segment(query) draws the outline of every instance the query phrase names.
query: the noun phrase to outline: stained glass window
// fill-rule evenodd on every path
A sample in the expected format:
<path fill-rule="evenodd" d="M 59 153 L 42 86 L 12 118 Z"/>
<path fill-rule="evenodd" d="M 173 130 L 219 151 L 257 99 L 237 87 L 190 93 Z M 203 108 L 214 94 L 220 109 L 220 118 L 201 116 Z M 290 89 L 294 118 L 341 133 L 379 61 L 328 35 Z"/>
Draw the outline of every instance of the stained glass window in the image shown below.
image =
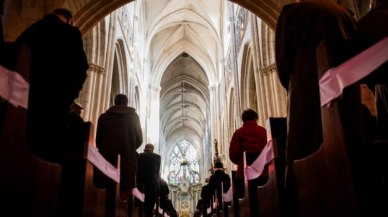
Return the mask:
<path fill-rule="evenodd" d="M 192 183 L 199 182 L 199 178 L 198 174 L 199 170 L 199 156 L 195 148 L 188 140 L 182 140 L 176 144 L 172 151 L 169 159 L 170 163 L 169 165 L 170 179 L 170 183 L 178 183 L 182 181 L 184 176 Z M 186 174 L 182 174 L 184 173 L 182 166 L 187 164 Z"/>

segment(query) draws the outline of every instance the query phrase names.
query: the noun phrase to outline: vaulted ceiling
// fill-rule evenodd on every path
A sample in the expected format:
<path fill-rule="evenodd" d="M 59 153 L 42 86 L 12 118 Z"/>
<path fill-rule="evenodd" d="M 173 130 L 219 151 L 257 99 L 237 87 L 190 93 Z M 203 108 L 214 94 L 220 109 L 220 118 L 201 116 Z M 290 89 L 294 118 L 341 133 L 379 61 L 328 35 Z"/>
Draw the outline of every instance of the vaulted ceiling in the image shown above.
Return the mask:
<path fill-rule="evenodd" d="M 160 101 L 160 126 L 166 140 L 166 145 L 169 146 L 179 138 L 186 138 L 200 146 L 205 136 L 206 123 L 210 118 L 210 95 L 208 87 L 216 82 L 218 74 L 220 59 L 222 59 L 221 39 L 220 35 L 223 16 L 222 11 L 227 1 L 213 0 L 143 0 L 143 9 L 145 13 L 145 21 L 147 40 L 146 50 L 151 66 L 151 83 L 161 86 Z"/>

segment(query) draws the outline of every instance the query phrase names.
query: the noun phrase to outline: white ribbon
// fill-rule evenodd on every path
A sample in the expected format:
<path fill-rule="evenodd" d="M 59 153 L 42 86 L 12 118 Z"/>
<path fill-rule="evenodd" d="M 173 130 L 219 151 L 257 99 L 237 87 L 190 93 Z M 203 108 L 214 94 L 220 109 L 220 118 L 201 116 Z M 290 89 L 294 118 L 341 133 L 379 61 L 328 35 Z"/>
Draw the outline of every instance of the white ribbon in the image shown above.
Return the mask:
<path fill-rule="evenodd" d="M 270 162 L 274 157 L 274 153 L 273 149 L 272 140 L 266 144 L 266 145 L 259 156 L 251 165 L 244 168 L 245 178 L 246 180 L 250 180 L 255 179 L 261 175 L 264 169 L 266 164 Z"/>
<path fill-rule="evenodd" d="M 133 188 L 132 190 L 132 194 L 142 202 L 144 202 L 145 197 L 143 192 L 142 194 L 137 188 Z"/>
<path fill-rule="evenodd" d="M 232 191 L 232 186 L 230 186 L 229 190 L 225 193 L 222 194 L 222 198 L 224 202 L 229 202 L 231 201 L 233 196 Z"/>
<path fill-rule="evenodd" d="M 107 176 L 112 179 L 118 183 L 120 182 L 120 171 L 115 167 L 108 162 L 98 151 L 91 143 L 89 143 L 88 150 L 87 159 L 103 173 Z"/>
<path fill-rule="evenodd" d="M 28 108 L 29 83 L 19 74 L 17 72 L 9 70 L 0 65 L 0 96 L 7 101 L 16 108 L 20 106 L 26 109 Z"/>
<path fill-rule="evenodd" d="M 344 88 L 357 82 L 371 73 L 388 60 L 388 36 L 382 40 L 354 57 L 343 63 L 337 67 L 329 69 L 321 78 L 319 81 L 320 89 L 320 94 L 321 106 L 329 105 L 331 101 L 335 99 L 342 94 Z"/>
<path fill-rule="evenodd" d="M 207 208 L 207 214 L 210 214 L 211 212 L 211 207 Z"/>
<path fill-rule="evenodd" d="M 159 210 L 159 214 L 163 214 L 163 208 L 162 210 L 159 206 L 158 212 Z"/>

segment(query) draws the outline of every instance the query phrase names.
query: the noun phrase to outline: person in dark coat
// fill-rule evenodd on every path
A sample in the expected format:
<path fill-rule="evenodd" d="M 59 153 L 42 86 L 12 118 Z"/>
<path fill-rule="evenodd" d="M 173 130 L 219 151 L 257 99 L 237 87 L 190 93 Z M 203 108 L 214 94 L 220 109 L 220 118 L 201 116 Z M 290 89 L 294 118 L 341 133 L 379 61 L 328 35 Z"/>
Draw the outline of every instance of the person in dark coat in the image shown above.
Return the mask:
<path fill-rule="evenodd" d="M 120 155 L 120 187 L 122 199 L 126 199 L 131 192 L 132 189 L 136 187 L 136 182 L 135 180 L 138 154 L 136 149 L 139 148 L 143 141 L 142 132 L 139 118 L 135 111 L 135 109 L 127 106 L 128 102 L 127 96 L 123 94 L 118 94 L 115 98 L 115 105 L 111 107 L 99 117 L 98 121 L 96 139 L 96 144 L 102 156 L 104 156 L 109 161 L 110 157 Z"/>
<path fill-rule="evenodd" d="M 210 176 L 209 183 L 209 190 L 211 195 L 215 195 L 215 198 L 218 196 L 214 194 L 216 190 L 221 190 L 221 186 L 222 182 L 230 182 L 230 178 L 229 175 L 225 174 L 222 162 L 218 161 L 219 162 L 216 162 L 214 167 L 215 167 L 214 171 L 216 171 Z M 222 208 L 222 201 L 218 201 L 218 203 L 220 207 L 221 210 Z"/>
<path fill-rule="evenodd" d="M 295 182 L 293 172 L 293 160 L 300 159 L 306 157 L 318 150 L 323 139 L 322 134 L 318 72 L 316 54 L 316 49 L 323 39 L 354 39 L 356 35 L 356 27 L 353 19 L 347 10 L 331 2 L 322 0 L 306 0 L 284 6 L 277 23 L 275 45 L 277 71 L 279 79 L 282 85 L 287 91 L 288 96 L 287 115 L 287 132 L 286 167 L 286 173 L 285 186 L 291 185 L 294 186 Z"/>
<path fill-rule="evenodd" d="M 154 206 L 159 195 L 159 173 L 161 161 L 160 155 L 153 153 L 155 147 L 151 144 L 146 144 L 144 152 L 139 155 L 138 162 L 138 169 L 136 179 L 137 183 L 144 183 L 145 205 L 144 207 L 145 211 L 146 217 L 151 217 Z"/>
<path fill-rule="evenodd" d="M 206 184 L 202 187 L 201 191 L 201 195 L 200 195 L 202 199 L 201 206 L 202 204 L 202 211 L 205 212 L 206 212 L 207 208 L 207 203 L 208 205 L 211 201 L 211 196 L 209 186 L 209 182 L 211 174 L 209 174 L 205 181 Z"/>
<path fill-rule="evenodd" d="M 70 110 L 70 106 L 78 96 L 79 92 L 82 88 L 87 76 L 88 62 L 83 47 L 83 43 L 80 31 L 73 24 L 73 18 L 71 12 L 65 9 L 56 9 L 53 13 L 49 14 L 25 30 L 17 39 L 18 44 L 24 43 L 31 50 L 31 59 L 30 82 L 27 123 L 27 145 L 30 152 L 43 160 L 55 163 L 59 161 L 59 155 L 67 133 L 67 121 Z"/>
<path fill-rule="evenodd" d="M 229 183 L 230 179 L 229 175 L 225 174 L 223 170 L 223 166 L 222 162 L 219 161 L 215 163 L 215 170 L 214 174 L 211 175 L 209 181 L 209 188 L 211 195 L 213 195 L 215 194 L 215 190 L 220 190 L 222 182 L 227 181 L 228 181 Z"/>
<path fill-rule="evenodd" d="M 167 182 L 163 180 L 160 173 L 159 174 L 159 178 L 160 194 L 159 192 L 160 200 L 160 205 L 163 209 L 166 199 L 168 198 L 169 192 L 169 188 Z"/>
<path fill-rule="evenodd" d="M 372 5 L 372 10 L 358 21 L 357 25 L 359 33 L 359 38 L 364 45 L 365 48 L 371 46 L 386 37 L 388 37 L 388 27 L 387 23 L 388 15 L 388 0 L 374 0 L 376 1 L 371 1 Z M 365 79 L 367 85 L 374 93 L 376 100 L 377 124 L 378 138 L 382 140 L 388 140 L 388 71 L 388 63 L 386 63 L 373 73 Z"/>
<path fill-rule="evenodd" d="M 261 151 L 265 146 L 267 142 L 266 130 L 262 127 L 257 125 L 258 115 L 256 112 L 251 109 L 245 109 L 242 115 L 243 126 L 235 131 L 232 137 L 229 149 L 229 155 L 230 159 L 233 163 L 238 165 L 237 169 L 236 178 L 240 179 L 244 178 L 244 172 L 243 152 L 248 150 L 252 150 Z M 262 176 L 267 175 L 268 171 L 264 171 Z"/>

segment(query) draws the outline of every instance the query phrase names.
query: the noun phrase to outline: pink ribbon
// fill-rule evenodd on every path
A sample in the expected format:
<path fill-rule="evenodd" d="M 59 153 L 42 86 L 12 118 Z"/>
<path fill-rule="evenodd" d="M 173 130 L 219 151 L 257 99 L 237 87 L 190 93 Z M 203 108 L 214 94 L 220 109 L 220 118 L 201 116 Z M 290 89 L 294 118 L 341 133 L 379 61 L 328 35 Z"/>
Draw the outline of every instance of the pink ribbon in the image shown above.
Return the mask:
<path fill-rule="evenodd" d="M 144 202 L 145 197 L 143 192 L 142 194 L 137 188 L 133 188 L 132 190 L 132 194 L 142 202 Z"/>
<path fill-rule="evenodd" d="M 272 140 L 266 144 L 266 145 L 259 156 L 251 165 L 244 168 L 245 178 L 246 180 L 250 180 L 255 179 L 261 175 L 264 170 L 266 164 L 270 162 L 274 157 L 273 147 L 272 142 Z"/>
<path fill-rule="evenodd" d="M 120 171 L 115 167 L 108 162 L 98 151 L 91 143 L 89 143 L 88 150 L 87 159 L 103 173 L 110 178 L 118 183 L 120 183 Z M 132 194 L 141 201 L 144 202 L 144 198 L 145 198 L 144 194 L 140 192 L 137 188 L 133 188 L 135 189 L 132 189 Z"/>
<path fill-rule="evenodd" d="M 89 143 L 88 150 L 87 159 L 103 173 L 110 178 L 118 183 L 120 182 L 120 171 L 108 162 L 98 151 L 91 143 Z"/>
<path fill-rule="evenodd" d="M 211 207 L 207 208 L 207 214 L 210 214 L 211 212 Z"/>
<path fill-rule="evenodd" d="M 19 74 L 17 72 L 9 70 L 0 65 L 0 96 L 6 100 L 12 105 L 17 108 L 18 106 L 22 107 L 26 109 L 28 108 L 29 83 Z"/>
<path fill-rule="evenodd" d="M 159 206 L 158 212 L 159 210 L 159 214 L 163 214 L 163 208 L 162 210 Z"/>
<path fill-rule="evenodd" d="M 222 198 L 224 202 L 230 202 L 232 199 L 232 186 L 230 186 L 229 190 L 225 193 L 222 194 Z"/>
<path fill-rule="evenodd" d="M 365 50 L 351 59 L 343 63 L 337 67 L 329 69 L 321 78 L 319 81 L 320 89 L 320 94 L 321 106 L 329 105 L 331 101 L 335 99 L 342 94 L 344 88 L 357 82 L 371 73 L 388 60 L 388 36 L 382 40 L 369 48 Z"/>

